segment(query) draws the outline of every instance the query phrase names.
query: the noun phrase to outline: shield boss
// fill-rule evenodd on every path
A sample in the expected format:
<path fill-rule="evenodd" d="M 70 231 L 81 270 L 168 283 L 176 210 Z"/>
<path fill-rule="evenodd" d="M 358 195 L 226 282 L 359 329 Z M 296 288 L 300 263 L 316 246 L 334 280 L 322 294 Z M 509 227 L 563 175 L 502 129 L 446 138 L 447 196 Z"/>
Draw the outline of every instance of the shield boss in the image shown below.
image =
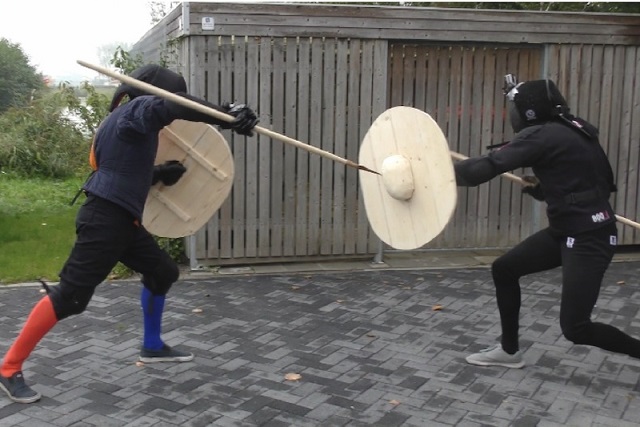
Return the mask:
<path fill-rule="evenodd" d="M 150 233 L 162 237 L 178 238 L 194 234 L 209 220 L 227 198 L 232 187 L 234 175 L 234 166 L 232 154 L 224 137 L 213 127 L 207 124 L 180 120 L 176 120 L 159 132 L 159 145 L 155 161 L 156 166 L 170 160 L 179 160 L 187 170 L 174 186 L 165 186 L 160 182 L 153 186 L 146 201 L 143 219 L 143 224 Z"/>
<path fill-rule="evenodd" d="M 365 171 L 359 171 L 360 184 L 367 216 L 373 230 L 380 239 L 393 248 L 406 250 L 417 249 L 437 237 L 450 220 L 456 206 L 457 194 L 455 175 L 447 141 L 437 123 L 426 113 L 414 108 L 401 106 L 388 109 L 375 120 L 365 136 L 360 148 L 359 162 L 379 171 L 381 175 L 372 174 Z"/>

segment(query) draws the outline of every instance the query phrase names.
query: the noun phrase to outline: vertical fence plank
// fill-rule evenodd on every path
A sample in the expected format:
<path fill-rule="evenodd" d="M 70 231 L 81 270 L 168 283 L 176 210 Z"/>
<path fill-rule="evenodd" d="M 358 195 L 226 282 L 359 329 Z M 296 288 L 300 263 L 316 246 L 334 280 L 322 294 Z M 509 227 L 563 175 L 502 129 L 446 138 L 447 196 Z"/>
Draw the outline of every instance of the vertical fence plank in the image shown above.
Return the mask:
<path fill-rule="evenodd" d="M 629 47 L 628 50 L 633 50 L 635 54 L 634 69 L 630 73 L 634 78 L 634 85 L 630 90 L 633 94 L 632 103 L 630 132 L 629 137 L 630 141 L 629 170 L 629 179 L 628 183 L 629 191 L 629 197 L 626 209 L 623 216 L 636 221 L 640 221 L 640 198 L 638 194 L 640 190 L 640 144 L 637 143 L 640 141 L 640 66 L 637 64 L 640 59 L 640 47 Z M 637 243 L 640 236 L 640 230 L 628 230 L 624 243 L 628 244 Z"/>
<path fill-rule="evenodd" d="M 624 71 L 619 87 L 622 94 L 620 101 L 621 105 L 620 122 L 618 126 L 620 130 L 618 140 L 618 158 L 616 162 L 617 166 L 617 182 L 618 192 L 613 195 L 615 199 L 615 211 L 626 217 L 630 203 L 635 204 L 635 194 L 637 190 L 637 181 L 633 178 L 637 164 L 637 159 L 635 164 L 631 162 L 633 145 L 637 153 L 638 141 L 631 140 L 631 128 L 633 106 L 635 75 L 635 70 L 637 66 L 636 48 L 621 48 L 620 56 L 624 55 L 622 67 Z M 619 244 L 630 241 L 633 234 L 631 227 L 619 227 Z M 635 187 L 629 184 L 636 184 Z"/>
<path fill-rule="evenodd" d="M 489 152 L 488 146 L 504 142 L 504 136 L 501 131 L 504 122 L 503 111 L 504 100 L 502 94 L 497 90 L 498 76 L 514 71 L 507 66 L 507 53 L 505 49 L 494 47 L 485 60 L 484 72 L 493 78 L 486 81 L 483 88 L 482 97 L 484 104 L 483 124 L 484 136 L 483 143 L 471 155 L 483 155 Z M 484 185 L 480 185 L 477 190 L 478 210 L 477 228 L 475 238 L 483 245 L 491 247 L 498 246 L 498 242 L 505 233 L 502 227 L 504 217 L 500 216 L 503 197 L 502 193 L 505 183 L 494 179 Z"/>
<path fill-rule="evenodd" d="M 298 55 L 299 59 L 298 71 L 299 75 L 298 80 L 297 103 L 296 113 L 297 117 L 297 139 L 310 144 L 310 123 L 314 119 L 310 115 L 310 101 L 311 96 L 310 81 L 312 76 L 311 59 L 311 40 L 307 38 L 300 38 L 298 44 Z M 309 221 L 309 207 L 310 203 L 309 184 L 310 180 L 309 169 L 309 152 L 302 150 L 297 150 L 297 169 L 295 213 L 296 218 L 295 233 L 295 253 L 302 256 L 307 255 L 307 248 Z"/>
<path fill-rule="evenodd" d="M 614 79 L 613 58 L 614 50 L 613 46 L 604 46 L 603 54 L 602 73 L 602 82 L 600 90 L 601 105 L 600 108 L 599 127 L 601 131 L 601 142 L 608 155 L 609 153 L 610 139 L 608 133 L 610 128 L 611 122 L 612 96 L 611 92 Z"/>
<path fill-rule="evenodd" d="M 388 68 L 388 42 L 385 40 L 377 40 L 374 42 L 373 71 L 373 86 L 374 90 L 372 102 L 371 119 L 370 117 L 369 125 L 388 108 L 387 85 L 388 87 L 386 71 Z M 369 246 L 369 253 L 374 253 L 378 251 L 380 240 L 369 226 L 369 234 L 368 238 Z"/>
<path fill-rule="evenodd" d="M 206 98 L 207 94 L 207 90 L 206 86 L 207 80 L 207 37 L 194 37 L 189 45 L 190 53 L 189 60 L 190 60 L 188 80 L 189 93 L 193 94 L 198 97 Z M 206 259 L 206 225 L 195 233 L 195 253 L 191 253 L 191 249 L 189 243 L 184 243 L 187 250 L 187 256 L 199 259 Z"/>
<path fill-rule="evenodd" d="M 267 257 L 271 255 L 271 203 L 272 199 L 271 192 L 272 181 L 271 160 L 271 149 L 273 142 L 268 137 L 261 135 L 258 137 L 259 151 L 259 181 L 258 204 L 259 212 L 258 233 L 258 256 Z M 270 37 L 261 37 L 260 42 L 260 68 L 259 85 L 260 89 L 259 98 L 259 109 L 261 126 L 272 129 L 272 110 L 271 106 L 272 94 L 272 43 Z"/>
<path fill-rule="evenodd" d="M 570 46 L 569 74 L 568 79 L 561 86 L 559 82 L 556 82 L 561 92 L 565 97 L 569 106 L 575 109 L 579 105 L 580 99 L 580 92 L 581 94 L 580 86 L 588 82 L 579 81 L 575 76 L 579 75 L 582 51 L 581 46 Z"/>
<path fill-rule="evenodd" d="M 346 90 L 346 95 L 345 145 L 345 158 L 358 163 L 358 151 L 361 141 L 358 131 L 360 124 L 358 110 L 360 103 L 360 83 L 363 78 L 361 68 L 361 40 L 350 40 L 348 56 L 348 78 Z M 343 212 L 345 219 L 343 234 L 343 249 L 345 254 L 356 254 L 357 228 L 358 228 L 357 211 L 359 195 L 358 178 L 358 171 L 353 168 L 345 168 L 345 196 Z"/>
<path fill-rule="evenodd" d="M 477 48 L 470 48 L 465 51 L 464 71 L 463 82 L 467 82 L 468 86 L 462 89 L 465 96 L 464 108 L 461 123 L 459 152 L 471 157 L 475 157 L 481 153 L 484 136 L 482 130 L 482 124 L 486 114 L 490 114 L 491 104 L 483 102 L 483 89 L 485 85 L 485 64 L 488 54 L 487 49 Z M 466 191 L 465 208 L 467 213 L 464 225 L 462 229 L 462 246 L 468 246 L 472 244 L 468 241 L 477 234 L 478 221 L 486 219 L 486 212 L 478 211 L 478 188 L 470 188 Z"/>
<path fill-rule="evenodd" d="M 586 119 L 596 127 L 600 127 L 601 94 L 603 73 L 604 50 L 604 46 L 593 46 L 592 51 L 592 60 L 590 68 L 592 83 L 589 94 L 589 112 Z"/>
<path fill-rule="evenodd" d="M 462 142 L 460 138 L 460 126 L 468 126 L 468 123 L 462 124 L 460 118 L 460 113 L 464 105 L 462 89 L 462 69 L 463 51 L 464 47 L 460 46 L 451 46 L 448 50 L 448 63 L 449 69 L 447 77 L 449 89 L 442 100 L 446 102 L 446 108 L 447 114 L 446 118 L 447 124 L 445 135 L 449 145 L 450 149 L 456 152 L 467 151 L 466 142 Z M 459 197 L 460 204 L 453 214 L 453 221 L 456 227 L 447 227 L 450 234 L 449 238 L 455 241 L 461 241 L 464 237 L 465 225 L 468 219 L 466 215 L 466 198 Z"/>
<path fill-rule="evenodd" d="M 343 158 L 346 157 L 347 96 L 348 92 L 349 72 L 348 58 L 349 52 L 349 40 L 339 39 L 336 43 L 336 67 L 334 113 L 333 138 L 333 153 Z M 333 167 L 333 173 L 332 244 L 332 254 L 339 254 L 344 253 L 345 225 L 345 188 L 346 166 L 333 162 L 333 166 L 329 162 L 325 162 L 326 167 Z"/>
<path fill-rule="evenodd" d="M 427 46 L 426 69 L 426 92 L 424 110 L 442 127 L 438 111 L 438 82 L 439 60 L 439 48 L 435 46 Z"/>
<path fill-rule="evenodd" d="M 246 170 L 244 188 L 245 186 L 245 217 L 243 218 L 245 225 L 245 255 L 250 258 L 255 258 L 258 254 L 258 215 L 259 163 L 258 146 L 260 143 L 260 137 L 255 136 L 248 141 L 246 148 Z M 260 92 L 259 84 L 260 74 L 260 42 L 254 38 L 250 37 L 247 41 L 247 93 L 246 100 L 249 104 L 249 106 L 257 110 L 259 106 Z M 260 111 L 255 112 L 260 116 Z M 262 126 L 263 122 L 258 124 Z"/>
<path fill-rule="evenodd" d="M 220 49 L 221 43 L 221 37 L 207 37 L 207 48 L 206 99 L 210 102 L 215 103 L 219 102 L 220 94 L 220 75 L 221 53 Z M 206 258 L 213 259 L 219 259 L 221 255 L 220 246 L 220 219 L 220 208 L 206 225 L 207 243 Z M 226 139 L 229 134 L 225 134 Z"/>
<path fill-rule="evenodd" d="M 335 106 L 336 93 L 335 89 L 336 81 L 336 44 L 337 40 L 333 38 L 326 38 L 324 46 L 324 64 L 322 80 L 323 84 L 322 91 L 322 144 L 321 148 L 326 151 L 333 152 L 334 148 L 333 138 L 335 130 Z M 333 210 L 334 187 L 333 178 L 333 163 L 327 159 L 323 159 L 321 163 L 321 218 L 320 253 L 324 255 L 333 253 L 332 242 L 333 235 L 332 230 L 333 222 L 332 218 Z"/>
<path fill-rule="evenodd" d="M 408 106 L 415 106 L 416 82 L 416 66 L 417 68 L 416 59 L 416 44 L 408 44 L 403 46 L 402 85 L 401 99 L 399 105 Z"/>
<path fill-rule="evenodd" d="M 623 112 L 623 101 L 629 95 L 629 91 L 624 87 L 625 77 L 623 72 L 621 76 L 616 70 L 625 70 L 624 61 L 624 47 L 616 46 L 613 49 L 613 64 L 614 76 L 612 80 L 611 91 L 621 95 L 611 98 L 610 125 L 607 133 L 609 142 L 608 155 L 613 168 L 615 182 L 621 183 L 618 192 L 612 195 L 611 200 L 614 211 L 624 211 L 624 202 L 623 198 L 626 194 L 626 188 L 625 188 L 627 168 L 626 161 L 627 151 L 620 151 L 626 147 L 625 142 L 621 138 L 620 130 L 622 126 Z"/>
<path fill-rule="evenodd" d="M 590 115 L 591 102 L 590 101 L 590 96 L 592 85 L 596 85 L 599 83 L 593 81 L 592 69 L 591 68 L 593 50 L 593 46 L 589 45 L 583 45 L 581 48 L 581 52 L 579 69 L 577 74 L 576 83 L 579 83 L 579 87 L 575 89 L 579 94 L 579 98 L 576 104 L 569 105 L 570 107 L 574 113 L 574 114 L 587 120 Z"/>
<path fill-rule="evenodd" d="M 359 85 L 360 94 L 359 113 L 357 118 L 359 123 L 357 136 L 359 141 L 363 140 L 374 119 L 373 117 L 374 91 L 379 91 L 383 89 L 378 86 L 374 87 L 374 41 L 363 41 L 361 49 L 361 77 Z M 362 191 L 358 195 L 357 220 L 357 226 L 356 247 L 358 253 L 367 253 L 369 250 L 369 232 L 370 228 L 362 196 Z M 364 165 L 366 166 L 373 167 L 372 165 Z M 358 160 L 354 157 L 354 161 Z"/>
<path fill-rule="evenodd" d="M 404 61 L 404 47 L 402 43 L 392 43 L 390 47 L 388 67 L 389 82 L 388 87 L 388 96 L 390 100 L 389 108 L 390 107 L 402 105 L 403 83 L 404 71 L 403 73 Z"/>
<path fill-rule="evenodd" d="M 284 208 L 284 144 L 279 141 L 271 141 L 271 209 L 270 222 L 271 236 L 270 242 L 271 249 L 270 256 L 282 256 L 283 252 Z M 285 47 L 286 40 L 282 38 L 272 38 L 273 47 L 272 56 L 272 79 L 271 126 L 276 132 L 282 133 L 284 128 L 285 78 Z"/>
<path fill-rule="evenodd" d="M 415 55 L 415 80 L 413 100 L 413 106 L 430 114 L 426 106 L 427 102 L 426 97 L 428 96 L 427 91 L 427 77 L 428 63 L 429 47 L 424 45 L 414 45 Z"/>
<path fill-rule="evenodd" d="M 316 255 L 320 254 L 320 245 L 321 215 L 321 195 L 320 190 L 321 178 L 321 158 L 318 156 L 310 156 L 309 161 L 309 225 L 308 254 L 312 255 Z M 323 104 L 322 97 L 323 81 L 321 77 L 316 75 L 311 81 L 310 100 L 310 143 L 315 146 L 322 148 L 322 124 Z M 320 38 L 313 38 L 311 46 L 311 70 L 323 70 L 324 41 Z"/>
<path fill-rule="evenodd" d="M 225 101 L 233 99 L 234 48 L 232 37 L 223 37 L 221 42 L 220 51 L 220 80 L 219 99 L 212 101 L 216 104 L 220 104 Z M 233 243 L 232 237 L 233 215 L 233 202 L 235 198 L 235 189 L 230 195 L 220 208 L 220 256 L 224 258 L 231 258 L 233 255 L 232 249 Z M 225 129 L 224 133 L 227 140 L 231 142 L 233 148 L 234 137 L 231 131 Z"/>
<path fill-rule="evenodd" d="M 530 226 L 533 215 L 533 205 L 534 201 L 531 197 L 523 195 L 521 186 L 515 183 L 510 182 L 511 192 L 511 209 L 509 218 L 510 242 L 518 242 L 524 239 L 531 233 Z M 522 76 L 522 80 L 531 80 L 540 78 L 540 64 L 538 60 L 539 57 L 536 52 L 530 49 L 521 49 L 517 52 L 518 72 L 518 76 Z M 532 174 L 531 170 L 526 168 L 522 168 L 514 172 L 520 176 Z"/>
<path fill-rule="evenodd" d="M 237 258 L 245 257 L 245 234 L 246 214 L 245 207 L 247 192 L 245 185 L 247 181 L 246 175 L 255 172 L 246 169 L 245 161 L 247 156 L 246 150 L 247 138 L 233 133 L 231 144 L 234 159 L 235 175 L 241 178 L 234 181 L 238 184 L 233 186 L 232 225 L 232 257 Z M 236 37 L 233 46 L 233 71 L 232 75 L 233 81 L 233 96 L 226 101 L 246 103 L 247 93 L 246 81 L 247 77 L 247 65 L 246 61 L 247 47 L 244 37 Z M 256 142 L 252 139 L 248 143 L 253 144 Z"/>
<path fill-rule="evenodd" d="M 283 255 L 292 256 L 296 254 L 295 245 L 296 230 L 298 222 L 296 216 L 296 183 L 297 179 L 296 172 L 296 148 L 288 144 L 284 146 L 283 207 Z M 296 138 L 296 113 L 298 105 L 298 42 L 296 38 L 288 37 L 286 41 L 286 63 L 284 87 L 285 93 L 285 98 L 284 134 Z"/>

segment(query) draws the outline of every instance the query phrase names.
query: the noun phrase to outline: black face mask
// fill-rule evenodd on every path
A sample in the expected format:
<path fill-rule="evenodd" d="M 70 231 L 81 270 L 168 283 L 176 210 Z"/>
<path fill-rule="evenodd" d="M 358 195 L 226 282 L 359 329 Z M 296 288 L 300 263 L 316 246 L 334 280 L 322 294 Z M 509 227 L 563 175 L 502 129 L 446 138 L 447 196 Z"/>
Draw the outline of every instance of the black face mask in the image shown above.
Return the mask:
<path fill-rule="evenodd" d="M 514 132 L 517 133 L 519 132 L 527 126 L 527 124 L 522 118 L 514 102 L 512 101 L 508 101 L 508 114 L 511 125 Z"/>
<path fill-rule="evenodd" d="M 182 76 L 170 70 L 154 64 L 148 64 L 133 71 L 130 76 L 138 80 L 152 85 L 172 93 L 187 92 L 186 81 Z M 130 99 L 146 94 L 143 90 L 130 86 L 123 82 L 116 90 L 111 103 L 109 111 L 113 111 L 120 103 L 126 94 Z"/>

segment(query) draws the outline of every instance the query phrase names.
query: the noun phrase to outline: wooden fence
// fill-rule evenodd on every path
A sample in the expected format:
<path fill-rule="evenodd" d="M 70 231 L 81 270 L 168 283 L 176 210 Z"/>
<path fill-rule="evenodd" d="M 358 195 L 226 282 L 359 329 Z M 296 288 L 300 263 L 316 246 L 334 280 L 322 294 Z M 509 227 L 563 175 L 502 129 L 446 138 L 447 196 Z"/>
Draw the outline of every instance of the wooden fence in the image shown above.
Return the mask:
<path fill-rule="evenodd" d="M 133 48 L 148 61 L 162 61 L 186 76 L 191 93 L 217 103 L 224 101 L 248 102 L 260 115 L 260 125 L 355 161 L 361 141 L 375 118 L 386 109 L 398 105 L 414 106 L 431 114 L 445 132 L 451 149 L 470 157 L 486 153 L 486 146 L 509 139 L 513 135 L 506 121 L 505 101 L 501 91 L 503 74 L 514 73 L 522 80 L 548 77 L 554 79 L 565 94 L 573 111 L 601 128 L 603 143 L 617 176 L 619 192 L 611 199 L 618 214 L 634 220 L 640 211 L 638 192 L 638 142 L 640 135 L 640 68 L 637 64 L 640 41 L 640 16 L 498 11 L 455 9 L 297 5 L 182 3 L 149 32 Z M 222 264 L 363 256 L 370 256 L 380 247 L 367 222 L 355 170 L 262 136 L 246 139 L 225 131 L 235 157 L 236 174 L 233 192 L 217 214 L 195 235 L 195 257 L 208 263 Z M 461 188 L 454 218 L 441 235 L 424 247 L 433 249 L 510 247 L 546 223 L 543 205 L 521 195 L 520 188 L 505 179 L 497 179 L 475 188 Z M 620 225 L 620 243 L 638 244 L 640 236 L 635 230 Z"/>

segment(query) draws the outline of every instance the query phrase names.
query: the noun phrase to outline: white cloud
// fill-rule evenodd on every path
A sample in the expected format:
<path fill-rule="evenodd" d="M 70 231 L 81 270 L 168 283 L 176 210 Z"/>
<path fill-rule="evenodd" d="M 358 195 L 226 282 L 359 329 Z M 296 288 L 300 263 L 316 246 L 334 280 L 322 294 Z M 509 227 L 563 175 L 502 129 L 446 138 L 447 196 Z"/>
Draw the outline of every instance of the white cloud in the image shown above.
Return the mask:
<path fill-rule="evenodd" d="M 148 0 L 112 0 L 104 1 L 82 0 L 60 0 L 49 2 L 22 0 L 13 0 L 0 2 L 0 36 L 20 45 L 32 64 L 42 73 L 52 76 L 74 74 L 92 76 L 96 73 L 77 64 L 78 59 L 98 64 L 98 48 L 104 45 L 121 42 L 132 44 L 139 40 L 151 27 L 151 8 Z"/>

